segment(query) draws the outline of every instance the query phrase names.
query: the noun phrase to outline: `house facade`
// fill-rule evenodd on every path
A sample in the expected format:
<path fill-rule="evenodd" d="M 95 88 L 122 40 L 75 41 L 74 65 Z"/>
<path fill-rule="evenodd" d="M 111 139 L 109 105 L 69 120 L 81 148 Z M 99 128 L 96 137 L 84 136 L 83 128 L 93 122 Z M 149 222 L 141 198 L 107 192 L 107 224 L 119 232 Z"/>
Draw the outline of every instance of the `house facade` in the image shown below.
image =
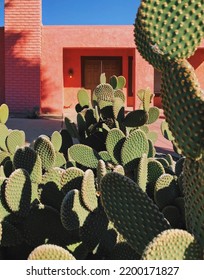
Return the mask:
<path fill-rule="evenodd" d="M 135 46 L 133 33 L 134 29 L 133 25 L 117 26 L 42 26 L 42 0 L 5 0 L 5 22 L 4 27 L 0 27 L 0 104 L 6 101 L 12 113 L 23 113 L 38 105 L 41 114 L 45 114 L 62 115 L 64 108 L 74 108 L 77 102 L 77 92 L 79 88 L 84 87 L 91 93 L 96 85 L 99 84 L 99 78 L 101 73 L 105 72 L 107 79 L 113 74 L 125 76 L 127 82 L 125 90 L 126 96 L 126 106 L 136 108 L 138 104 L 137 93 L 138 89 L 149 87 L 155 94 L 154 104 L 160 106 L 159 96 L 160 92 L 160 74 L 140 56 Z M 202 88 L 204 88 L 204 41 L 192 57 L 189 60 L 195 69 Z"/>

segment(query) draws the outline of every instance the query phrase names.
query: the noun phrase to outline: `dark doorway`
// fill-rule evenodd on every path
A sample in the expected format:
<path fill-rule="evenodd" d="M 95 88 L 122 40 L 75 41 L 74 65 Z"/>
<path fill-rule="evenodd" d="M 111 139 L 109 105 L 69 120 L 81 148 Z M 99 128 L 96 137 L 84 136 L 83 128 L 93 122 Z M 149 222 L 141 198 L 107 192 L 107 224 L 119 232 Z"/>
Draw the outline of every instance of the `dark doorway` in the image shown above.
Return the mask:
<path fill-rule="evenodd" d="M 101 73 L 105 73 L 106 75 L 107 82 L 109 82 L 109 80 L 112 75 L 116 75 L 117 76 L 122 75 L 122 57 L 82 57 L 81 59 L 82 71 L 82 86 L 87 89 L 91 89 L 92 93 L 95 88 L 100 82 L 100 77 Z"/>

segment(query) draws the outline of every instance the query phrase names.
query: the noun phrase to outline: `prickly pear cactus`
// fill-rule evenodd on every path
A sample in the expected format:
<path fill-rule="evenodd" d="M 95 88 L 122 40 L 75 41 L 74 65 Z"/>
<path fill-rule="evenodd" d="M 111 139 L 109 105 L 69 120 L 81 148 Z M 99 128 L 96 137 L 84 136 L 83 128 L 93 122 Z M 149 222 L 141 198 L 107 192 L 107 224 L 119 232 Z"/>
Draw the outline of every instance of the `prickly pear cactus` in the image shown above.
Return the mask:
<path fill-rule="evenodd" d="M 203 161 L 204 151 L 204 96 L 202 91 L 194 69 L 187 60 L 195 51 L 204 37 L 204 27 L 203 23 L 204 11 L 204 2 L 193 0 L 189 1 L 175 0 L 169 1 L 147 0 L 141 2 L 137 15 L 135 23 L 135 42 L 138 50 L 143 57 L 158 70 L 162 72 L 162 82 L 161 87 L 163 108 L 167 123 L 175 146 L 182 155 L 186 157 L 182 174 L 183 180 L 183 185 L 184 201 L 187 224 L 187 230 L 195 236 L 202 247 L 204 246 L 204 201 L 203 197 L 204 183 L 203 177 L 204 169 Z"/>
<path fill-rule="evenodd" d="M 59 246 L 50 244 L 45 244 L 37 247 L 31 252 L 28 258 L 28 260 L 75 260 L 74 256 L 67 250 Z"/>

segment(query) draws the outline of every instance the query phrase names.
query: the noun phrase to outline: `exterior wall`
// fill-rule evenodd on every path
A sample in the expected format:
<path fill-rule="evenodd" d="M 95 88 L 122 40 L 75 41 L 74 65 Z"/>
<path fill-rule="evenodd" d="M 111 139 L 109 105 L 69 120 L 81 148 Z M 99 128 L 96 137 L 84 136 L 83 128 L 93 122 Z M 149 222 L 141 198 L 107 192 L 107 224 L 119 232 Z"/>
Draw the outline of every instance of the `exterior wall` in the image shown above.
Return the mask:
<path fill-rule="evenodd" d="M 139 104 L 137 96 L 137 92 L 140 88 L 141 89 L 149 87 L 152 92 L 154 92 L 154 68 L 145 60 L 142 57 L 136 49 L 136 61 L 135 59 L 136 67 L 136 91 L 134 103 L 134 108 L 137 108 Z"/>
<path fill-rule="evenodd" d="M 107 56 L 113 54 L 117 56 L 119 54 L 125 57 L 130 54 L 134 56 L 135 54 L 135 45 L 133 35 L 133 26 L 56 26 L 44 26 L 42 32 L 42 62 L 41 67 L 42 71 L 41 82 L 42 87 L 41 104 L 42 113 L 62 114 L 64 102 L 64 85 L 71 87 L 70 93 L 75 95 L 77 90 L 81 85 L 81 74 L 79 57 L 84 54 L 91 55 L 101 55 Z M 74 70 L 74 77 L 71 82 L 66 75 L 68 63 Z M 127 73 L 127 61 L 125 58 L 123 67 L 125 76 Z M 138 71 L 138 80 L 143 79 L 141 71 Z M 65 80 L 63 80 L 63 75 L 64 73 Z M 136 87 L 134 91 L 138 91 Z M 70 56 L 72 52 L 73 57 Z"/>
<path fill-rule="evenodd" d="M 26 110 L 30 110 L 35 106 L 40 106 L 40 69 L 41 47 L 41 0 L 14 0 L 16 1 L 5 0 L 5 100 L 9 107 L 11 112 L 25 112 Z"/>
<path fill-rule="evenodd" d="M 202 89 L 204 89 L 204 48 L 198 48 L 195 53 L 189 60 L 190 64 L 191 63 L 195 70 L 196 74 L 197 77 Z"/>
<path fill-rule="evenodd" d="M 5 78 L 4 71 L 5 67 L 4 62 L 4 28 L 0 28 L 0 104 L 1 104 L 5 102 Z"/>

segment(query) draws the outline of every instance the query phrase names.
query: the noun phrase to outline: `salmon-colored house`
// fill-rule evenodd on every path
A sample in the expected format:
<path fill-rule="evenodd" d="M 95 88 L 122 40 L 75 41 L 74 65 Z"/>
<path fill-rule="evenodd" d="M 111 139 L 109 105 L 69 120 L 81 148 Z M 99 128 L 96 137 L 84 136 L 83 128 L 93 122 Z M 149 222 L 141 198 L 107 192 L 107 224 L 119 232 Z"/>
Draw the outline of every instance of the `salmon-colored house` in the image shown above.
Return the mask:
<path fill-rule="evenodd" d="M 137 104 L 136 94 L 139 89 L 149 87 L 155 94 L 155 98 L 154 102 L 159 105 L 157 96 L 159 95 L 160 87 L 160 74 L 151 67 L 140 55 L 137 51 L 135 46 L 133 32 L 133 25 L 119 26 L 42 26 L 42 0 L 5 0 L 5 23 L 4 27 L 0 27 L 0 103 L 6 102 L 13 113 L 23 113 L 28 110 L 32 110 L 37 105 L 40 109 L 41 114 L 47 114 L 62 115 L 63 111 L 65 107 L 74 107 L 76 103 L 76 95 L 79 88 L 84 87 L 92 91 L 99 82 L 100 73 L 105 72 L 108 79 L 112 75 L 124 75 L 127 81 L 125 90 L 127 98 L 127 105 L 136 108 Z M 195 69 L 202 87 L 204 88 L 204 41 L 190 60 Z"/>

